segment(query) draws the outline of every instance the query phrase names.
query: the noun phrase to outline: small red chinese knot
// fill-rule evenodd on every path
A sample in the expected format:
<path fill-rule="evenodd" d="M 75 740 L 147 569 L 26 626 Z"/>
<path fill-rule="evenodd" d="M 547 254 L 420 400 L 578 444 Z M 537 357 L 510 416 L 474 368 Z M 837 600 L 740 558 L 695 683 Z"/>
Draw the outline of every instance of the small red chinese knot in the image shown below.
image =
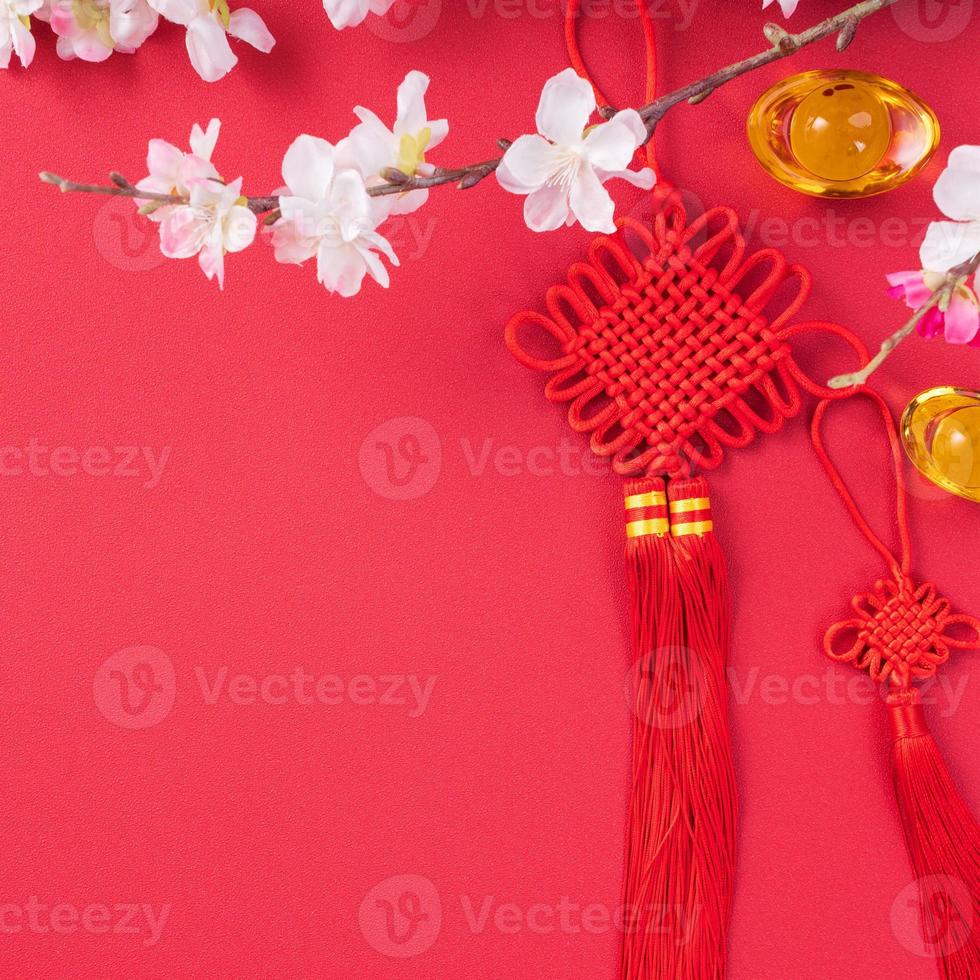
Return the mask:
<path fill-rule="evenodd" d="M 980 638 L 980 621 L 971 616 L 951 613 L 949 601 L 938 595 L 934 586 L 928 583 L 917 587 L 905 574 L 897 574 L 895 579 L 879 580 L 872 591 L 855 597 L 851 604 L 857 616 L 838 623 L 828 629 L 824 639 L 824 649 L 828 657 L 839 663 L 852 663 L 858 670 L 867 671 L 875 682 L 890 681 L 900 687 L 908 687 L 912 679 L 926 679 L 934 676 L 938 667 L 949 660 L 951 648 L 975 648 Z M 973 638 L 967 639 L 951 635 L 947 630 L 957 624 L 973 630 Z M 852 634 L 853 641 L 848 649 L 841 651 L 839 642 Z"/>

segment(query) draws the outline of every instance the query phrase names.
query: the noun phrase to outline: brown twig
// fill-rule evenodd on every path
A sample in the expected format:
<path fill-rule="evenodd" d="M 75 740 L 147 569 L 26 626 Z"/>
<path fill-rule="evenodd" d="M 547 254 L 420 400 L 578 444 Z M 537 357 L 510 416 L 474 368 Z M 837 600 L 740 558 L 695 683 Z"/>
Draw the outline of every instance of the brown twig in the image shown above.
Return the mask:
<path fill-rule="evenodd" d="M 842 52 L 853 41 L 859 26 L 866 18 L 898 2 L 898 0 L 865 0 L 856 5 L 798 34 L 791 34 L 775 23 L 766 24 L 763 32 L 771 44 L 770 49 L 720 70 L 705 78 L 659 98 L 638 110 L 646 122 L 652 135 L 657 125 L 670 109 L 682 102 L 699 104 L 720 88 L 736 78 L 787 57 L 820 40 L 837 34 L 837 51 Z"/>
<path fill-rule="evenodd" d="M 929 313 L 936 307 L 945 312 L 956 290 L 980 269 L 980 252 L 971 259 L 951 269 L 942 283 L 906 323 L 887 338 L 881 345 L 879 351 L 865 367 L 858 371 L 833 377 L 828 382 L 829 388 L 840 389 L 865 384 L 870 377 L 905 339 L 913 333 L 916 328 Z"/>
<path fill-rule="evenodd" d="M 811 44 L 836 34 L 838 51 L 843 51 L 853 40 L 860 24 L 868 17 L 894 4 L 900 0 L 865 0 L 795 35 L 773 23 L 766 24 L 764 32 L 771 45 L 767 50 L 722 69 L 705 78 L 661 97 L 637 110 L 647 124 L 650 139 L 661 120 L 671 108 L 683 102 L 698 104 L 724 85 L 738 77 L 794 54 Z M 368 189 L 370 196 L 385 196 L 454 183 L 461 189 L 473 188 L 497 170 L 502 158 L 496 158 L 457 168 L 437 168 L 429 174 L 409 175 L 390 167 L 382 174 L 386 182 Z M 41 180 L 59 187 L 64 192 L 73 191 L 114 195 L 173 203 L 187 203 L 183 197 L 139 192 L 120 175 L 113 174 L 114 187 L 78 184 L 44 171 L 40 176 Z M 254 213 L 261 214 L 278 208 L 278 197 L 249 198 L 248 206 Z M 505 151 L 510 145 L 509 141 L 501 140 L 498 144 Z M 609 109 L 602 114 L 610 117 L 616 110 Z"/>
<path fill-rule="evenodd" d="M 162 194 L 146 191 L 140 191 L 114 171 L 110 176 L 116 186 L 89 185 L 76 183 L 49 172 L 43 171 L 38 175 L 41 181 L 58 187 L 63 193 L 72 192 L 81 192 L 133 198 L 172 204 L 187 204 L 187 198 L 173 195 Z"/>

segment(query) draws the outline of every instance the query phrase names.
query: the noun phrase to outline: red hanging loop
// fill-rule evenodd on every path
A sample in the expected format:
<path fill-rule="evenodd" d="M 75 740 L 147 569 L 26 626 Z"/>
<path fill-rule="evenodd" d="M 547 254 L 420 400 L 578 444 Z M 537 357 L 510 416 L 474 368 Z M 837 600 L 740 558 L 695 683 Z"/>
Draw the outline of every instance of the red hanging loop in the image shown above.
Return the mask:
<path fill-rule="evenodd" d="M 581 18 L 581 0 L 567 0 L 565 19 L 565 39 L 571 65 L 581 77 L 590 82 L 595 93 L 597 103 L 600 108 L 609 108 L 611 104 L 602 91 L 588 69 L 581 52 L 578 37 L 578 25 Z M 655 29 L 648 5 L 641 0 L 638 4 L 640 20 L 644 35 L 646 75 L 645 102 L 649 103 L 655 100 L 657 84 L 657 53 Z M 656 176 L 659 185 L 661 178 L 652 136 L 645 146 L 646 161 Z"/>
<path fill-rule="evenodd" d="M 931 583 L 917 584 L 910 578 L 912 555 L 902 451 L 896 426 L 886 402 L 875 392 L 862 387 L 856 393 L 870 398 L 881 412 L 890 446 L 897 492 L 897 515 L 901 552 L 897 557 L 871 528 L 826 450 L 820 429 L 830 401 L 822 401 L 818 406 L 811 426 L 814 450 L 860 531 L 888 565 L 892 577 L 879 580 L 869 592 L 861 594 L 852 601 L 853 616 L 830 627 L 824 636 L 824 651 L 830 659 L 864 670 L 877 682 L 889 682 L 893 691 L 909 692 L 913 681 L 934 677 L 938 667 L 947 662 L 953 649 L 972 649 L 980 645 L 980 621 L 972 616 L 952 613 L 950 604 Z"/>
<path fill-rule="evenodd" d="M 899 437 L 889 408 L 882 398 L 872 390 L 863 386 L 852 393 L 866 396 L 874 402 L 882 416 L 889 442 L 897 491 L 897 512 L 901 549 L 900 561 L 875 533 L 861 513 L 854 498 L 826 450 L 821 431 L 822 421 L 830 404 L 828 400 L 821 401 L 815 411 L 812 424 L 812 439 L 815 452 L 858 527 L 870 543 L 885 559 L 889 567 L 907 576 L 911 567 L 911 543 L 908 521 L 903 455 Z"/>

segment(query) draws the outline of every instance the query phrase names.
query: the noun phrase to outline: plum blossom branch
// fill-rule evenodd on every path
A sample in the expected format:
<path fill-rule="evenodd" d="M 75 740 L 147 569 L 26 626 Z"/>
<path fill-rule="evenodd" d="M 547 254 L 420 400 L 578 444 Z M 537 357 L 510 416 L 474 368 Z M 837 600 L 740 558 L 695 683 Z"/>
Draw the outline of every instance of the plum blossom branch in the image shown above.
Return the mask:
<path fill-rule="evenodd" d="M 865 383 L 899 345 L 915 331 L 928 340 L 943 335 L 949 343 L 980 347 L 980 198 L 980 146 L 962 145 L 953 150 L 933 189 L 933 197 L 938 207 L 949 220 L 931 222 L 920 249 L 920 270 L 893 273 L 887 276 L 890 286 L 889 295 L 903 300 L 914 313 L 909 321 L 884 340 L 876 356 L 862 370 L 832 378 L 829 387 L 842 388 Z"/>
<path fill-rule="evenodd" d="M 803 31 L 793 35 L 775 23 L 767 23 L 763 31 L 772 46 L 765 51 L 726 67 L 702 79 L 661 97 L 637 110 L 647 126 L 648 138 L 652 138 L 659 123 L 671 108 L 683 102 L 695 105 L 703 101 L 720 88 L 734 79 L 796 53 L 814 43 L 836 34 L 838 51 L 844 51 L 855 38 L 858 28 L 866 18 L 900 1 L 896 0 L 862 0 L 864 1 Z M 389 187 L 383 190 L 375 189 L 375 193 L 396 193 L 400 190 L 454 183 L 462 190 L 472 187 L 497 170 L 500 158 L 456 169 L 443 170 L 432 176 L 390 180 L 392 174 L 388 173 Z M 599 112 L 606 118 L 612 118 L 618 110 L 605 108 Z"/>
<path fill-rule="evenodd" d="M 369 109 L 356 105 L 357 125 L 336 144 L 305 133 L 294 140 L 283 160 L 284 189 L 273 195 L 248 197 L 242 193 L 242 179 L 225 180 L 212 162 L 221 122 L 192 127 L 189 152 L 160 139 L 150 140 L 147 159 L 148 175 L 135 184 L 115 171 L 108 186 L 80 183 L 46 171 L 39 178 L 63 191 L 133 198 L 141 214 L 159 226 L 161 252 L 171 259 L 196 258 L 207 277 L 223 285 L 225 256 L 251 246 L 263 224 L 279 262 L 301 265 L 315 258 L 318 280 L 331 292 L 352 297 L 368 276 L 385 288 L 389 283 L 388 265 L 398 266 L 397 256 L 383 233 L 389 218 L 414 212 L 426 202 L 431 188 L 451 184 L 466 190 L 493 175 L 503 190 L 524 197 L 524 220 L 533 231 L 544 232 L 577 222 L 589 231 L 613 233 L 615 205 L 604 184 L 616 178 L 649 190 L 657 178 L 650 167 L 632 168 L 638 150 L 649 143 L 662 116 L 681 102 L 698 103 L 727 82 L 836 33 L 840 50 L 850 43 L 862 21 L 899 0 L 865 0 L 796 35 L 770 24 L 765 29 L 770 48 L 637 109 L 607 110 L 596 125 L 597 102 L 592 84 L 570 68 L 547 80 L 535 116 L 537 132 L 498 142 L 502 155 L 460 167 L 440 167 L 425 157 L 448 137 L 449 124 L 445 119 L 429 120 L 425 102 L 429 78 L 417 70 L 409 72 L 397 90 L 397 117 L 390 126 Z M 199 9 L 215 39 L 226 31 L 245 40 L 258 41 L 255 17 L 243 8 L 229 14 L 227 0 L 135 0 L 174 14 Z M 357 18 L 375 9 L 376 0 L 367 0 L 367 7 L 358 6 Z M 788 15 L 796 0 L 777 0 Z M 189 34 L 205 28 L 195 20 L 188 26 Z"/>
<path fill-rule="evenodd" d="M 55 186 L 64 193 L 71 192 L 79 192 L 132 198 L 170 204 L 187 204 L 190 199 L 186 196 L 144 191 L 140 191 L 121 175 L 115 172 L 109 175 L 115 186 L 82 184 L 71 181 L 47 171 L 43 171 L 38 175 L 41 181 Z"/>
<path fill-rule="evenodd" d="M 812 44 L 836 34 L 838 50 L 844 50 L 853 40 L 859 26 L 868 17 L 898 2 L 898 0 L 862 0 L 864 1 L 795 35 L 773 23 L 766 24 L 764 32 L 771 45 L 766 51 L 724 68 L 703 79 L 661 97 L 637 110 L 647 127 L 649 141 L 659 123 L 671 108 L 683 102 L 698 104 L 724 85 L 743 75 L 794 54 Z M 462 190 L 472 188 L 497 171 L 503 156 L 456 168 L 433 167 L 429 172 L 406 173 L 395 165 L 381 170 L 383 181 L 367 189 L 370 197 L 382 197 L 453 184 Z M 117 187 L 110 188 L 77 183 L 44 171 L 40 178 L 66 192 L 98 193 L 144 198 L 148 197 Z M 278 198 L 270 196 L 249 199 L 248 206 L 253 212 L 260 214 L 278 209 Z M 509 140 L 499 140 L 498 144 L 505 152 L 511 145 Z M 612 116 L 616 111 L 606 109 L 602 115 Z M 184 199 L 168 203 L 187 203 Z"/>
<path fill-rule="evenodd" d="M 828 383 L 829 388 L 840 389 L 865 384 L 874 372 L 878 370 L 895 349 L 914 332 L 935 312 L 945 312 L 958 290 L 963 290 L 968 279 L 980 271 L 980 252 L 973 257 L 950 270 L 939 285 L 906 323 L 883 341 L 878 352 L 865 367 L 858 371 L 832 377 Z"/>

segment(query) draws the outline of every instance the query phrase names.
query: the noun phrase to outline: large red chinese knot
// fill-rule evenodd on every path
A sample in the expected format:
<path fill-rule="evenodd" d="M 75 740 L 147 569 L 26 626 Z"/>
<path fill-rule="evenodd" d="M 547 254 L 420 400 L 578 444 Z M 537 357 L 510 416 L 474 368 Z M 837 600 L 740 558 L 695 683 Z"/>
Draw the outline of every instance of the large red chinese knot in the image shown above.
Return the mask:
<path fill-rule="evenodd" d="M 552 373 L 544 393 L 553 402 L 568 402 L 568 420 L 575 431 L 591 433 L 591 447 L 599 456 L 612 457 L 614 471 L 627 476 L 650 475 L 687 476 L 693 468 L 712 469 L 720 465 L 726 448 L 748 446 L 758 432 L 774 432 L 801 410 L 800 388 L 827 399 L 845 395 L 814 383 L 795 361 L 789 338 L 807 331 L 825 331 L 844 338 L 866 364 L 868 354 L 862 343 L 843 327 L 830 322 L 790 323 L 810 293 L 811 277 L 805 268 L 790 265 L 775 248 L 749 253 L 734 210 L 718 206 L 689 222 L 678 191 L 659 193 L 651 229 L 628 217 L 620 222 L 617 236 L 600 236 L 591 243 L 586 260 L 570 267 L 566 282 L 551 287 L 546 294 L 547 315 L 527 310 L 516 315 L 506 327 L 506 343 L 516 358 L 529 368 Z M 559 343 L 557 356 L 540 356 L 528 348 L 530 327 Z"/>

